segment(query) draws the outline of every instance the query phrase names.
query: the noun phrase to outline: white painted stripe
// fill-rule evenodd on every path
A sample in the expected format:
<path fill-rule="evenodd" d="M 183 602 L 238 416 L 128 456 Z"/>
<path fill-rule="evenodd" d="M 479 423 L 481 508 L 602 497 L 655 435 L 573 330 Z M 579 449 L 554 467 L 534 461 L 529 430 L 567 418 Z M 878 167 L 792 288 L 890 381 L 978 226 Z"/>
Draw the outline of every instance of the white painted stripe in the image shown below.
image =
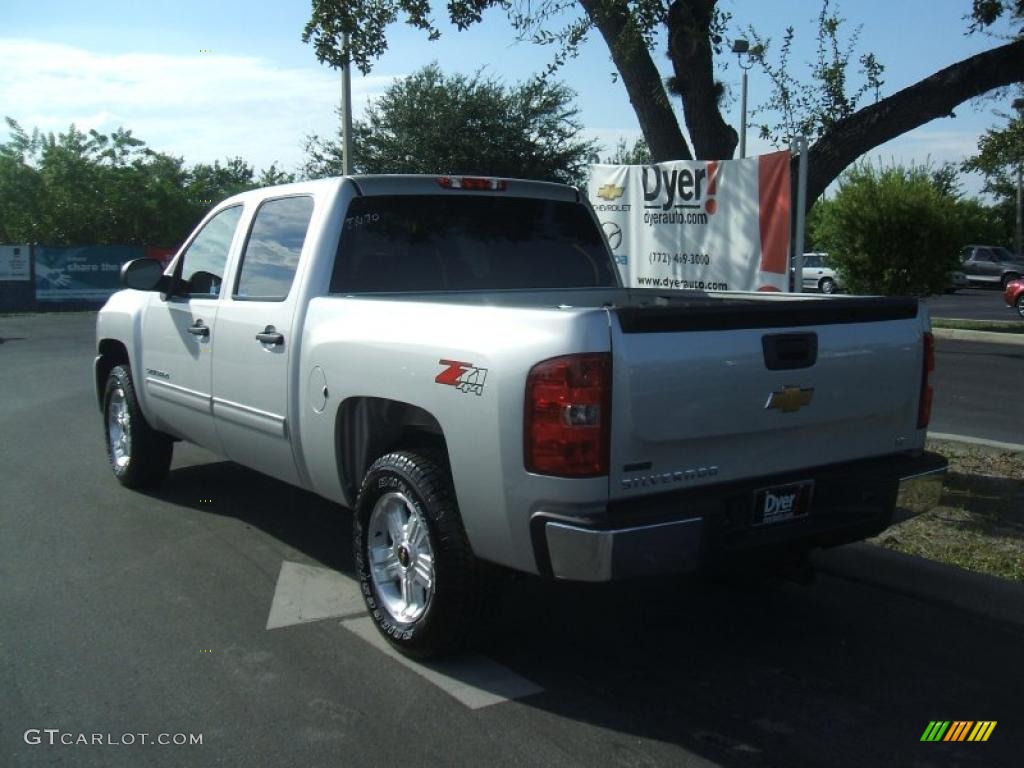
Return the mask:
<path fill-rule="evenodd" d="M 267 630 L 331 618 L 360 615 L 366 612 L 365 604 L 356 581 L 334 570 L 284 561 L 281 568 L 266 626 Z"/>
<path fill-rule="evenodd" d="M 416 662 L 395 651 L 381 635 L 366 610 L 358 584 L 354 579 L 331 569 L 283 561 L 266 626 L 268 630 L 331 618 L 341 618 L 342 626 L 383 653 L 443 690 L 468 708 L 476 709 L 541 692 L 545 690 L 485 656 L 478 654 L 465 654 L 453 659 L 436 662 Z"/>
<path fill-rule="evenodd" d="M 468 708 L 478 709 L 510 700 L 543 692 L 544 689 L 494 661 L 480 654 L 465 654 L 453 659 L 434 662 L 417 662 L 403 656 L 391 647 L 377 629 L 369 616 L 342 620 L 344 627 L 385 654 L 443 690 Z"/>

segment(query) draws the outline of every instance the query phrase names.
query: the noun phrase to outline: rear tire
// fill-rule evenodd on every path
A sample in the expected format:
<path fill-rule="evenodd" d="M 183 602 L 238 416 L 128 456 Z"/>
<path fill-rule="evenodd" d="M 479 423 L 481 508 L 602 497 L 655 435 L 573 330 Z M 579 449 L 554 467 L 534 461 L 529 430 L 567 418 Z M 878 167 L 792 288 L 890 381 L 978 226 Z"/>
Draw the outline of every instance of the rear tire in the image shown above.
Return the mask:
<path fill-rule="evenodd" d="M 130 370 L 127 365 L 118 365 L 112 369 L 108 377 L 104 393 L 103 408 L 107 452 L 112 471 L 121 484 L 132 489 L 154 488 L 164 480 L 168 472 L 172 456 L 173 442 L 169 436 L 152 429 L 141 412 L 136 395 Z"/>
<path fill-rule="evenodd" d="M 1016 310 L 1019 316 L 1024 320 L 1024 292 L 1017 297 L 1015 304 Z"/>
<path fill-rule="evenodd" d="M 405 655 L 420 659 L 454 653 L 464 648 L 483 623 L 488 595 L 486 566 L 475 558 L 461 521 L 449 472 L 443 464 L 416 452 L 402 451 L 385 455 L 373 463 L 365 475 L 356 504 L 353 537 L 356 576 L 372 620 L 390 644 Z"/>
<path fill-rule="evenodd" d="M 819 283 L 819 290 L 825 294 L 832 294 L 836 292 L 836 285 L 834 279 L 825 277 Z"/>

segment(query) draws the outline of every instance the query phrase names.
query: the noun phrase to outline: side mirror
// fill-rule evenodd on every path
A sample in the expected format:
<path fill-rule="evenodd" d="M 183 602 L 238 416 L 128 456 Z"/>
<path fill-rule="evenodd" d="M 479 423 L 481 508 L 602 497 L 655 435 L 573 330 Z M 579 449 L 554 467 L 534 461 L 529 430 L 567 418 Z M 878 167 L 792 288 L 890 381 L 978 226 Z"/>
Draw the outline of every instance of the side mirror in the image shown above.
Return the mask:
<path fill-rule="evenodd" d="M 153 291 L 161 287 L 164 268 L 160 261 L 150 258 L 138 258 L 123 264 L 121 271 L 121 282 L 124 287 L 144 291 Z"/>

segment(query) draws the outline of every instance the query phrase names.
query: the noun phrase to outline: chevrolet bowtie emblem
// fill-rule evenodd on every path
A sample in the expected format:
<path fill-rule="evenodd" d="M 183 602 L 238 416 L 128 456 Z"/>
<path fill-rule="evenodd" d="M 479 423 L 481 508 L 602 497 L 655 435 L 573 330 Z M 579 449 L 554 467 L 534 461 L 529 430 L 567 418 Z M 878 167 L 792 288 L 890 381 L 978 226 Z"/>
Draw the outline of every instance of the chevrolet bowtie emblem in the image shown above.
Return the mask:
<path fill-rule="evenodd" d="M 613 201 L 621 197 L 624 192 L 624 188 L 610 183 L 602 186 L 598 189 L 597 196 L 602 199 L 609 201 Z"/>
<path fill-rule="evenodd" d="M 794 412 L 811 403 L 815 388 L 803 388 L 788 385 L 770 394 L 764 409 L 778 409 L 785 413 Z"/>

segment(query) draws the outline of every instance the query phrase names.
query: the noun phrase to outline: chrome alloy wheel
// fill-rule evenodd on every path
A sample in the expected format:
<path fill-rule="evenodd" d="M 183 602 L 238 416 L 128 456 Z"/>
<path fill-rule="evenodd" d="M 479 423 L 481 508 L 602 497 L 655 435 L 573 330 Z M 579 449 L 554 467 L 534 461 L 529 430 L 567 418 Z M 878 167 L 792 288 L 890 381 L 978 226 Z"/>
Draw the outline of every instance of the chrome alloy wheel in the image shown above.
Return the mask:
<path fill-rule="evenodd" d="M 118 469 L 124 468 L 129 462 L 131 458 L 131 426 L 130 415 L 123 388 L 117 387 L 110 395 L 107 413 L 107 435 L 113 462 Z"/>
<path fill-rule="evenodd" d="M 378 499 L 370 515 L 368 527 L 368 553 L 373 584 L 387 610 L 396 621 L 409 624 L 419 619 L 426 611 L 433 594 L 435 581 L 434 556 L 426 521 L 404 493 L 389 492 Z"/>

